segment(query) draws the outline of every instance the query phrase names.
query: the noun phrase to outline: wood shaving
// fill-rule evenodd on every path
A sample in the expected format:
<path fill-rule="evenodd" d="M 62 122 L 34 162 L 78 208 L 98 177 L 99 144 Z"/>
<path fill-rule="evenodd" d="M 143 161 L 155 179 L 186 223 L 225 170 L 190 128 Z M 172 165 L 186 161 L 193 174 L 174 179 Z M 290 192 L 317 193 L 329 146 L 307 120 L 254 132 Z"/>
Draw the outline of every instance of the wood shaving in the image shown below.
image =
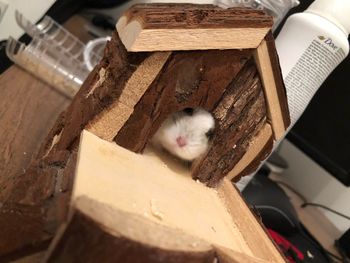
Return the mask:
<path fill-rule="evenodd" d="M 87 98 L 94 93 L 95 90 L 100 87 L 108 76 L 106 71 L 105 68 L 101 68 L 99 72 L 99 78 L 92 88 L 91 89 L 86 96 L 86 98 Z"/>
<path fill-rule="evenodd" d="M 313 259 L 314 257 L 314 256 L 308 249 L 307 254 L 308 257 Z"/>
<path fill-rule="evenodd" d="M 156 206 L 156 201 L 155 199 L 151 199 L 150 202 L 150 209 L 153 216 L 160 220 L 163 220 L 164 216 L 164 214 L 159 210 L 157 204 Z"/>
<path fill-rule="evenodd" d="M 146 212 L 144 212 L 143 215 L 148 218 L 149 216 L 150 215 Z"/>

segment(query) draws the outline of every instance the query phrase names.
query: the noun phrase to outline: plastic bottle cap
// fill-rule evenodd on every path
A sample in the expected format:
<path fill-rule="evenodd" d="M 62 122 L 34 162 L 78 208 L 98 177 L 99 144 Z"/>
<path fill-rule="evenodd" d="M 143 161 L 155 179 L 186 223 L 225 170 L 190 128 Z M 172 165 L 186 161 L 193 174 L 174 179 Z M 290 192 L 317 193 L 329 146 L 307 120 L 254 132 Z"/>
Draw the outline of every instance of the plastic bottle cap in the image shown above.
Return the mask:
<path fill-rule="evenodd" d="M 350 0 L 317 0 L 311 4 L 305 12 L 316 14 L 325 18 L 337 25 L 341 29 L 348 35 L 350 34 Z"/>

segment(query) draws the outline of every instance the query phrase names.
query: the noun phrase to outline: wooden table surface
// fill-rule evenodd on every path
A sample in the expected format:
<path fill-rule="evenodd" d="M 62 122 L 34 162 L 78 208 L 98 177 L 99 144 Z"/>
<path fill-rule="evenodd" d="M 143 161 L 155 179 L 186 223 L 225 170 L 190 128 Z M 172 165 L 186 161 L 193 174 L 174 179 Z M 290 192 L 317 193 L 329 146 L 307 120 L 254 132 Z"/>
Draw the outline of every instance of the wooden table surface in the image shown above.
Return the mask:
<path fill-rule="evenodd" d="M 4 202 L 11 191 L 11 187 L 15 180 L 19 180 L 35 154 L 54 123 L 60 112 L 69 104 L 70 100 L 63 95 L 17 66 L 13 65 L 0 76 L 0 157 L 0 202 Z"/>
<path fill-rule="evenodd" d="M 0 204 L 5 202 L 12 188 L 13 183 L 17 180 L 20 180 L 21 176 L 38 150 L 42 142 L 50 130 L 59 114 L 68 106 L 71 100 L 61 93 L 15 65 L 0 75 L 0 180 Z M 63 26 L 73 34 L 78 37 L 81 41 L 86 42 L 92 38 L 84 28 L 87 22 L 84 18 L 76 15 L 68 20 Z"/>

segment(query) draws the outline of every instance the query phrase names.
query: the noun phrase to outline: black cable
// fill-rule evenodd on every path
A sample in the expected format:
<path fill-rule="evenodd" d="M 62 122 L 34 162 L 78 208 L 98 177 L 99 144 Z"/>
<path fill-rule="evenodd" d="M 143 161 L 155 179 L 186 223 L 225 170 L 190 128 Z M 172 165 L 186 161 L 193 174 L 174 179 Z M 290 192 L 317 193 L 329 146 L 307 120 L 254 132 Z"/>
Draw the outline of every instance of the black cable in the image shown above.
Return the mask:
<path fill-rule="evenodd" d="M 313 206 L 320 207 L 333 213 L 337 214 L 337 215 L 347 219 L 350 220 L 350 217 L 332 209 L 324 205 L 310 202 L 307 202 L 307 199 L 301 194 L 296 190 L 288 184 L 281 181 L 275 180 L 276 183 L 281 185 L 284 186 L 290 190 L 295 194 L 299 196 L 303 201 L 304 203 L 300 206 L 303 208 L 305 208 L 307 206 Z"/>
<path fill-rule="evenodd" d="M 340 216 L 349 220 L 350 220 L 350 217 L 341 213 L 330 208 L 321 204 L 314 203 L 310 203 L 306 202 L 301 205 L 302 209 L 303 208 L 307 206 L 314 206 L 322 208 Z"/>

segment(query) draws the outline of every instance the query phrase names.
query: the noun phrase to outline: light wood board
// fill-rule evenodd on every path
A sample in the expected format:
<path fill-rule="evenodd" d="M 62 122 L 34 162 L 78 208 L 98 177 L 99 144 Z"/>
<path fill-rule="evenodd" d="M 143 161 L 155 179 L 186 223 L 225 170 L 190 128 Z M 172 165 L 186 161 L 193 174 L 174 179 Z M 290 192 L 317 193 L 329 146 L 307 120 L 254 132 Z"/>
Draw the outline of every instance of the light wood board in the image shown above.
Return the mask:
<path fill-rule="evenodd" d="M 122 41 L 128 51 L 136 52 L 149 51 L 200 50 L 257 48 L 262 40 L 269 31 L 272 25 L 272 21 L 270 17 L 259 11 L 251 9 L 244 10 L 239 8 L 225 9 L 210 5 L 198 5 L 184 4 L 180 5 L 164 4 L 156 5 L 136 5 L 130 8 L 119 20 L 116 27 Z"/>
<path fill-rule="evenodd" d="M 282 106 L 281 108 L 280 100 L 277 89 L 283 87 L 277 87 L 273 72 L 272 66 L 266 41 L 264 39 L 259 46 L 255 51 L 254 55 L 257 65 L 263 84 L 267 106 L 269 118 L 272 126 L 275 139 L 276 140 L 280 139 L 284 134 L 286 129 L 283 117 Z"/>
<path fill-rule="evenodd" d="M 112 142 L 107 142 L 88 132 L 83 130 L 79 152 L 75 182 L 73 190 L 73 203 L 81 197 L 85 196 L 98 202 L 109 206 L 113 209 L 122 211 L 171 229 L 179 229 L 185 233 L 214 245 L 222 247 L 254 258 L 256 257 L 263 260 L 274 260 L 271 262 L 284 262 L 281 256 L 248 208 L 237 191 L 230 182 L 224 179 L 217 189 L 208 188 L 202 184 L 191 179 L 188 168 L 167 156 L 162 155 L 149 148 L 144 155 L 136 154 L 121 147 Z"/>

